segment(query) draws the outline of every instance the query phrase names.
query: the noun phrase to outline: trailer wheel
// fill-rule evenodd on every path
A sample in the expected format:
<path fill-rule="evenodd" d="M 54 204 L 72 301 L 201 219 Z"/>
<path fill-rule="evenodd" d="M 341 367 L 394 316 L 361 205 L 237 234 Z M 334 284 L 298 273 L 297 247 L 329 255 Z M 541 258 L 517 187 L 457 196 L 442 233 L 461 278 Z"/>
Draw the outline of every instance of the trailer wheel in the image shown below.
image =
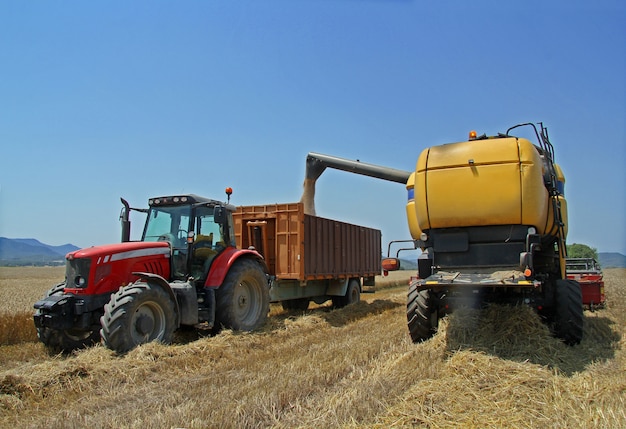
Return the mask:
<path fill-rule="evenodd" d="M 579 283 L 573 280 L 564 279 L 556 280 L 555 297 L 554 330 L 554 335 L 558 338 L 562 340 L 568 345 L 572 346 L 580 343 L 583 335 L 583 319 L 582 292 Z"/>
<path fill-rule="evenodd" d="M 350 279 L 348 285 L 346 292 L 344 296 L 336 296 L 332 298 L 333 306 L 336 308 L 342 308 L 350 304 L 356 303 L 360 302 L 360 282 L 356 279 Z"/>
<path fill-rule="evenodd" d="M 100 341 L 100 334 L 98 330 L 88 331 L 72 329 L 61 330 L 45 327 L 36 328 L 38 338 L 46 347 L 51 353 L 68 353 L 74 350 L 81 349 L 95 344 Z M 65 286 L 65 283 L 60 283 L 47 291 L 45 297 L 63 295 Z M 41 310 L 37 309 L 35 315 L 41 314 Z"/>
<path fill-rule="evenodd" d="M 305 311 L 309 308 L 310 300 L 307 298 L 299 298 L 297 299 L 293 299 L 281 301 L 282 308 L 287 311 Z"/>
<path fill-rule="evenodd" d="M 433 292 L 429 290 L 425 290 L 417 291 L 417 282 L 412 282 L 409 287 L 407 303 L 407 318 L 409 333 L 411 338 L 414 343 L 422 342 L 429 339 L 437 332 L 439 320 L 438 308 L 432 297 Z"/>
<path fill-rule="evenodd" d="M 236 261 L 229 271 L 223 283 L 216 291 L 216 328 L 221 327 L 245 331 L 251 331 L 259 328 L 265 323 L 269 310 L 269 289 L 265 273 L 257 262 L 249 259 Z"/>
<path fill-rule="evenodd" d="M 141 344 L 156 341 L 166 344 L 171 343 L 176 325 L 175 304 L 167 292 L 160 287 L 143 282 L 137 282 L 120 289 L 112 295 L 110 301 L 104 306 L 104 314 L 101 318 L 101 335 L 104 345 L 119 353 L 125 353 Z"/>

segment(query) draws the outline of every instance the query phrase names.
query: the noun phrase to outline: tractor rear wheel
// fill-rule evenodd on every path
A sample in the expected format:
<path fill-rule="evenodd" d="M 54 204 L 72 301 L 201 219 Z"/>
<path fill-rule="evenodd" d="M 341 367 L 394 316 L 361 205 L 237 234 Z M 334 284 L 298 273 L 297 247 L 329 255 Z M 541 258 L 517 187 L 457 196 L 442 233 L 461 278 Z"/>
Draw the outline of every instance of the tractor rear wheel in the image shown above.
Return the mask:
<path fill-rule="evenodd" d="M 259 264 L 249 259 L 243 259 L 235 262 L 229 271 L 223 283 L 216 291 L 216 322 L 215 326 L 217 329 L 224 328 L 245 331 L 255 330 L 264 324 L 269 312 L 269 288 L 265 273 Z"/>
<path fill-rule="evenodd" d="M 139 345 L 155 341 L 166 344 L 171 343 L 176 322 L 175 304 L 168 293 L 160 286 L 142 282 L 137 282 L 120 289 L 112 295 L 110 301 L 104 306 L 104 314 L 101 318 L 101 335 L 104 345 L 119 353 L 125 353 Z"/>
<path fill-rule="evenodd" d="M 99 330 L 88 331 L 73 329 L 54 329 L 46 327 L 37 327 L 37 335 L 40 340 L 47 348 L 51 353 L 68 353 L 74 350 L 81 349 L 96 344 L 100 341 L 100 335 Z M 45 297 L 55 296 L 59 296 L 64 294 L 65 283 L 60 283 L 47 291 Z M 37 309 L 35 315 L 40 314 L 41 310 Z"/>
<path fill-rule="evenodd" d="M 429 290 L 417 291 L 417 282 L 411 282 L 409 289 L 407 303 L 407 318 L 409 333 L 414 343 L 422 342 L 429 339 L 437 332 L 439 320 L 438 308 L 432 296 L 433 292 Z"/>
<path fill-rule="evenodd" d="M 580 343 L 583 336 L 583 320 L 582 291 L 579 283 L 573 280 L 564 279 L 556 280 L 555 297 L 554 328 L 554 335 L 558 338 L 562 340 L 568 345 L 572 346 Z"/>

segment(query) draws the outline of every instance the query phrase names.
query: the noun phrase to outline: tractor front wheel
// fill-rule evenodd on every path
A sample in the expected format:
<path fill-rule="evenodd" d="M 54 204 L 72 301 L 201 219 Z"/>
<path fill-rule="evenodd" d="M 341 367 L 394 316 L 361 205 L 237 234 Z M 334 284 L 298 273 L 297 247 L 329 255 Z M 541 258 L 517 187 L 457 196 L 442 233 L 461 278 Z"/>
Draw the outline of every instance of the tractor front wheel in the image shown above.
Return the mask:
<path fill-rule="evenodd" d="M 101 318 L 101 335 L 104 345 L 119 353 L 125 353 L 139 345 L 155 341 L 166 344 L 171 343 L 176 322 L 175 304 L 168 293 L 162 287 L 143 282 L 137 282 L 120 289 L 112 295 L 110 301 L 104 306 L 104 314 Z"/>

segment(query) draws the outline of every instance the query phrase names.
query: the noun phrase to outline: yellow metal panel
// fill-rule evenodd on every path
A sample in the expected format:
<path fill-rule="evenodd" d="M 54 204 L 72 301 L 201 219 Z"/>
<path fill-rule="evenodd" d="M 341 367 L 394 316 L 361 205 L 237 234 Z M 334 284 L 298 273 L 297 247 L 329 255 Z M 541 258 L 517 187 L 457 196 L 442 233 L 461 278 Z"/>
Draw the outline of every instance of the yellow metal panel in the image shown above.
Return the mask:
<path fill-rule="evenodd" d="M 558 164 L 554 164 L 556 174 L 557 178 L 558 181 L 563 183 L 564 185 L 565 181 L 565 177 L 561 168 Z"/>
<path fill-rule="evenodd" d="M 407 182 L 406 188 L 409 195 L 412 189 L 413 191 L 413 199 L 408 199 L 406 207 L 406 213 L 409 230 L 413 239 L 419 239 L 422 231 L 419 224 L 418 220 L 420 216 L 417 211 L 419 206 L 425 213 L 425 190 L 420 190 L 416 191 L 414 187 L 415 183 L 415 173 L 411 173 Z M 416 199 L 424 202 L 424 204 L 416 205 Z M 427 215 L 422 213 L 421 217 L 427 219 Z"/>
<path fill-rule="evenodd" d="M 514 163 L 500 164 L 461 167 L 429 171 L 427 177 L 428 208 L 431 227 L 438 228 L 488 225 L 519 224 L 521 220 L 521 202 L 519 165 Z"/>
<path fill-rule="evenodd" d="M 479 140 L 448 144 L 437 146 L 430 148 L 430 153 L 428 157 L 427 168 L 430 170 L 442 168 L 448 168 L 460 166 L 467 166 L 472 159 L 474 165 L 487 164 L 514 163 L 519 162 L 519 156 L 517 138 L 499 138 L 493 139 Z"/>
<path fill-rule="evenodd" d="M 415 202 L 411 201 L 407 203 L 406 212 L 408 223 L 409 230 L 411 235 L 413 239 L 419 239 L 421 235 L 422 231 L 419 226 L 417 220 Z"/>
<path fill-rule="evenodd" d="M 558 197 L 561 207 L 561 214 L 564 225 L 563 230 L 564 228 L 564 234 L 563 238 L 564 240 L 567 236 L 568 232 L 568 216 L 567 203 L 566 199 L 562 196 Z"/>
<path fill-rule="evenodd" d="M 563 196 L 557 196 L 558 205 L 560 205 L 561 218 L 564 225 L 563 229 L 564 234 L 563 238 L 565 239 L 567 237 L 568 229 L 568 223 L 567 202 Z M 549 232 L 553 235 L 557 235 L 557 227 L 554 223 L 554 212 L 553 207 L 554 205 L 552 199 L 550 199 L 548 205 L 547 223 L 546 228 L 546 232 Z"/>
<path fill-rule="evenodd" d="M 545 226 L 548 213 L 548 201 L 549 195 L 543 180 L 544 169 L 543 160 L 534 146 L 527 139 L 519 139 L 520 156 L 521 164 L 521 190 L 522 224 L 536 226 L 538 233 L 543 233 Z"/>
<path fill-rule="evenodd" d="M 414 202 L 415 200 L 414 217 L 415 227 L 422 231 L 425 230 L 430 229 L 430 224 L 429 220 L 425 177 L 428 165 L 428 161 L 431 148 L 429 148 L 422 151 L 418 159 L 416 167 L 416 172 L 410 176 L 407 185 L 413 182 L 414 188 Z M 413 236 L 414 239 L 418 239 L 419 235 L 417 236 Z"/>
<path fill-rule="evenodd" d="M 551 228 L 552 218 L 549 196 L 543 181 L 544 163 L 535 146 L 528 140 L 511 137 L 462 142 L 432 147 L 423 151 L 418 159 L 415 174 L 410 177 L 406 187 L 414 186 L 414 204 L 410 200 L 407 205 L 407 215 L 412 236 L 417 239 L 422 230 L 433 228 L 510 224 L 534 225 L 540 234 Z M 564 180 L 561 170 L 557 169 L 559 179 Z M 563 210 L 565 219 L 567 210 Z M 562 206 L 566 207 L 563 199 Z"/>
<path fill-rule="evenodd" d="M 415 189 L 418 223 L 421 229 L 504 224 L 521 222 L 521 201 L 519 155 L 517 139 L 513 138 L 470 141 L 436 146 L 423 152 L 418 161 Z"/>

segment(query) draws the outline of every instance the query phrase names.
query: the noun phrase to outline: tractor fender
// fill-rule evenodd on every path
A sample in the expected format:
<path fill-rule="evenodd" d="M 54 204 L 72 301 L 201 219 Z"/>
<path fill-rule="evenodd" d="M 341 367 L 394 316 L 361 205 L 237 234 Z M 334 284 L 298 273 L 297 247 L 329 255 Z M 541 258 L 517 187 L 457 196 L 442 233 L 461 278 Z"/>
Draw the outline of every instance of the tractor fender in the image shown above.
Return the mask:
<path fill-rule="evenodd" d="M 133 272 L 132 274 L 139 277 L 139 281 L 143 281 L 152 285 L 156 285 L 166 291 L 174 303 L 175 314 L 176 318 L 176 326 L 180 325 L 180 320 L 179 307 L 176 296 L 169 283 L 166 279 L 156 274 L 144 272 Z"/>
<path fill-rule="evenodd" d="M 214 260 L 211 265 L 204 287 L 209 288 L 219 288 L 222 284 L 232 265 L 238 260 L 243 258 L 255 260 L 266 274 L 268 273 L 268 268 L 264 259 L 256 250 L 248 249 L 238 249 L 233 247 L 229 247 L 219 254 Z"/>

